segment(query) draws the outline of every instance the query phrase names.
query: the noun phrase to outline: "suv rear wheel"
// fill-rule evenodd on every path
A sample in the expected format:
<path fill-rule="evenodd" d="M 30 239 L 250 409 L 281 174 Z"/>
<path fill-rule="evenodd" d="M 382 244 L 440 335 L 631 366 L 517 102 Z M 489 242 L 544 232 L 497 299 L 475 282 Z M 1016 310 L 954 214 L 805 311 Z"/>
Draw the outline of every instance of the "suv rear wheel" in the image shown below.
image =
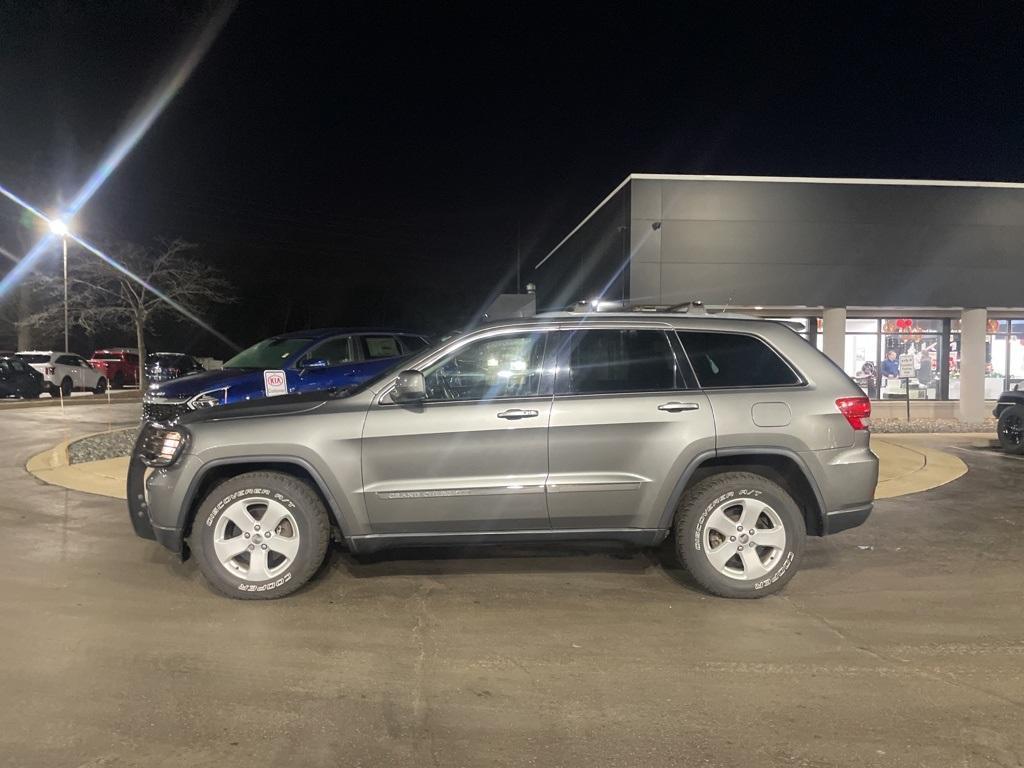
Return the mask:
<path fill-rule="evenodd" d="M 760 475 L 746 472 L 725 472 L 704 479 L 685 492 L 676 517 L 675 536 L 677 553 L 684 566 L 701 586 L 719 596 L 737 598 L 757 598 L 777 592 L 792 578 L 798 568 L 805 544 L 806 531 L 803 517 L 794 499 L 777 484 Z"/>
<path fill-rule="evenodd" d="M 305 483 L 287 474 L 263 471 L 239 475 L 220 484 L 202 501 L 193 523 L 190 543 L 203 576 L 220 592 L 239 599 L 268 599 L 290 594 L 306 583 L 324 561 L 329 539 L 329 523 L 327 511 L 318 495 Z"/>

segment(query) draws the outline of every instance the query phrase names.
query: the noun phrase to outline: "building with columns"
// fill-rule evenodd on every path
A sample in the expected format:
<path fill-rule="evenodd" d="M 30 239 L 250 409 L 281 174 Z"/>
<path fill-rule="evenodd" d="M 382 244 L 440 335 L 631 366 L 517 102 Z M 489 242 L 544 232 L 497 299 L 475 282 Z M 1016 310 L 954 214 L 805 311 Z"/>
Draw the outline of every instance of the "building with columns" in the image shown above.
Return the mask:
<path fill-rule="evenodd" d="M 701 299 L 711 310 L 722 307 L 759 316 L 799 320 L 805 325 L 808 341 L 820 347 L 875 400 L 905 402 L 908 393 L 919 413 L 954 416 L 976 421 L 989 414 L 999 392 L 1024 380 L 1024 183 L 631 174 L 536 264 L 531 280 L 537 284 L 537 311 L 566 307 L 581 300 L 608 299 L 665 305 Z M 893 373 L 900 356 L 913 356 L 915 375 L 907 382 Z"/>

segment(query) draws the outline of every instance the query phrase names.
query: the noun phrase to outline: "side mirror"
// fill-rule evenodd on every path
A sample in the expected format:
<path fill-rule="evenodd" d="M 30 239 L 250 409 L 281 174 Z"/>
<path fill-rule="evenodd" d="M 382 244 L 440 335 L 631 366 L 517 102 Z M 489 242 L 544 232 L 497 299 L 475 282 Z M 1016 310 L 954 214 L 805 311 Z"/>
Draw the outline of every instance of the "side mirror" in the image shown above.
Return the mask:
<path fill-rule="evenodd" d="M 304 361 L 301 365 L 301 369 L 322 369 L 328 367 L 328 360 L 321 358 L 315 358 Z"/>
<path fill-rule="evenodd" d="M 399 373 L 395 387 L 391 393 L 391 399 L 397 403 L 405 403 L 422 402 L 427 396 L 424 375 L 416 370 L 407 370 Z"/>

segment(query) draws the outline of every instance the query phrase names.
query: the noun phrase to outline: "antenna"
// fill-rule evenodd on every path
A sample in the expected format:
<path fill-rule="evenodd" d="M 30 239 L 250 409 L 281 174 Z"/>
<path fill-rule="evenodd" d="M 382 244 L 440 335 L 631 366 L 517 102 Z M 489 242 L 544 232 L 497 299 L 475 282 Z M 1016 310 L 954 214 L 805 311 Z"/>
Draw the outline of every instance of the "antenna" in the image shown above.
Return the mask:
<path fill-rule="evenodd" d="M 521 219 L 517 219 L 516 257 L 516 292 L 517 294 L 521 293 L 521 276 L 520 272 L 521 256 Z"/>

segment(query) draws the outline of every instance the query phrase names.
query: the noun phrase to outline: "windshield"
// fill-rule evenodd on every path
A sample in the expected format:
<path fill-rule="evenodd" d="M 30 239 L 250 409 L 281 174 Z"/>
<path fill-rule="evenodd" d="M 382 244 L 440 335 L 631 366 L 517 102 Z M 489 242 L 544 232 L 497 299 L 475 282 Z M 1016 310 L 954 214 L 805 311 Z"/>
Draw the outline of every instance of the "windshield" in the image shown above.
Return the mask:
<path fill-rule="evenodd" d="M 104 361 L 119 361 L 122 359 L 120 353 L 111 353 L 95 353 L 91 359 L 97 360 Z"/>
<path fill-rule="evenodd" d="M 273 369 L 282 367 L 289 358 L 306 347 L 313 340 L 306 338 L 285 337 L 287 338 L 272 338 L 264 340 L 243 351 L 225 363 L 223 368 L 250 368 Z"/>
<path fill-rule="evenodd" d="M 48 354 L 29 354 L 19 353 L 15 356 L 29 363 L 49 363 L 51 356 Z"/>

